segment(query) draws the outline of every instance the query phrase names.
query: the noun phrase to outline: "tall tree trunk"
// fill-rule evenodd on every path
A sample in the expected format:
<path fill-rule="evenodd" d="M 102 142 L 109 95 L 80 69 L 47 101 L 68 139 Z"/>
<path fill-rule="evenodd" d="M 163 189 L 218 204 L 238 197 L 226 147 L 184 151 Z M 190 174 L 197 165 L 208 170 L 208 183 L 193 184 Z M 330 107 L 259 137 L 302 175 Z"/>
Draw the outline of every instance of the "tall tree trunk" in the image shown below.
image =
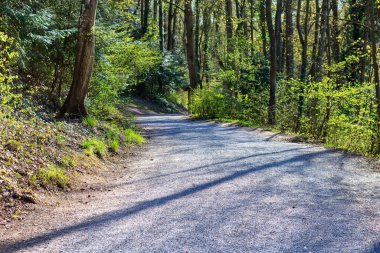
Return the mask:
<path fill-rule="evenodd" d="M 331 31 L 332 35 L 332 52 L 334 63 L 338 63 L 340 60 L 340 47 L 338 38 L 340 33 L 339 31 L 339 27 L 338 6 L 337 0 L 331 0 L 331 7 L 333 15 L 332 27 Z"/>
<path fill-rule="evenodd" d="M 282 63 L 282 59 L 281 54 L 283 50 L 282 35 L 282 30 L 281 32 L 282 26 L 282 22 L 283 4 L 283 0 L 277 0 L 276 14 L 275 17 L 275 26 L 276 46 L 277 67 L 277 71 L 281 71 L 282 69 L 283 64 Z"/>
<path fill-rule="evenodd" d="M 175 47 L 176 38 L 177 22 L 178 18 L 177 17 L 178 11 L 178 7 L 180 0 L 176 0 L 175 5 L 175 7 L 173 15 L 172 33 L 171 38 L 172 42 L 171 40 L 171 46 L 173 50 Z"/>
<path fill-rule="evenodd" d="M 156 24 L 158 23 L 156 23 L 157 21 L 157 9 L 158 5 L 157 1 L 159 0 L 154 0 L 153 5 L 153 19 L 155 23 Z"/>
<path fill-rule="evenodd" d="M 285 0 L 285 6 L 286 26 L 286 34 L 285 38 L 286 50 L 286 75 L 288 79 L 293 78 L 294 74 L 294 54 L 293 37 L 294 33 L 293 22 L 293 6 L 292 8 L 293 1 L 291 0 Z"/>
<path fill-rule="evenodd" d="M 258 5 L 257 4 L 255 0 L 250 0 L 250 31 L 251 49 L 251 55 L 253 58 L 254 50 L 254 6 Z"/>
<path fill-rule="evenodd" d="M 64 116 L 66 114 L 70 114 L 74 116 L 83 116 L 88 115 L 85 106 L 85 100 L 88 90 L 92 74 L 94 58 L 95 44 L 95 39 L 94 32 L 97 4 L 97 0 L 83 0 L 82 3 L 79 27 L 78 39 L 76 53 L 76 57 L 72 84 L 68 95 L 60 112 L 60 116 Z"/>
<path fill-rule="evenodd" d="M 141 0 L 144 1 L 143 19 L 141 32 L 141 36 L 143 36 L 147 33 L 149 25 L 149 21 L 150 5 L 150 0 Z"/>
<path fill-rule="evenodd" d="M 227 45 L 227 53 L 231 53 L 233 50 L 232 41 L 233 35 L 233 31 L 232 8 L 232 4 L 231 0 L 225 0 L 226 16 L 226 27 Z"/>
<path fill-rule="evenodd" d="M 369 35 L 371 43 L 371 54 L 373 69 L 374 80 L 376 92 L 376 102 L 377 106 L 378 126 L 379 136 L 377 137 L 380 137 L 380 86 L 379 65 L 377 55 L 377 26 L 375 18 L 375 10 L 376 12 L 374 0 L 366 0 L 369 2 L 367 3 L 369 22 Z M 380 139 L 377 140 L 379 143 Z"/>
<path fill-rule="evenodd" d="M 323 70 L 324 58 L 326 42 L 327 29 L 329 10 L 329 0 L 323 0 L 322 4 L 322 8 L 320 30 L 320 35 L 318 51 L 316 64 L 315 69 L 316 73 L 316 81 L 321 81 L 323 76 Z"/>
<path fill-rule="evenodd" d="M 298 104 L 298 109 L 296 126 L 295 131 L 298 132 L 301 127 L 301 119 L 303 114 L 304 100 L 304 87 L 307 82 L 307 70 L 308 62 L 307 58 L 308 44 L 309 33 L 308 28 L 310 12 L 310 0 L 306 0 L 305 15 L 303 26 L 303 29 L 300 20 L 301 20 L 301 16 L 302 0 L 298 0 L 297 19 L 297 28 L 302 48 L 301 64 L 300 75 L 301 84 L 299 97 Z"/>
<path fill-rule="evenodd" d="M 277 86 L 276 82 L 277 62 L 277 49 L 276 45 L 277 39 L 275 31 L 273 26 L 272 13 L 272 0 L 266 0 L 266 15 L 267 25 L 269 33 L 270 43 L 270 78 L 269 91 L 270 98 L 269 96 L 268 115 L 268 125 L 275 125 L 276 121 L 276 90 Z"/>
<path fill-rule="evenodd" d="M 163 28 L 164 30 L 163 15 L 163 0 L 158 0 L 158 4 L 159 14 L 158 12 L 159 20 L 159 47 L 161 52 L 165 51 L 164 50 L 164 33 Z"/>
<path fill-rule="evenodd" d="M 190 81 L 189 94 L 189 110 L 191 107 L 191 97 L 192 93 L 197 87 L 198 82 L 197 79 L 196 61 L 195 57 L 195 53 L 194 30 L 194 17 L 192 7 L 192 0 L 185 0 L 184 11 L 184 24 L 186 36 L 186 52 L 188 69 Z"/>
<path fill-rule="evenodd" d="M 266 21 L 265 4 L 265 0 L 259 0 L 259 25 L 261 30 L 262 42 L 262 50 L 264 57 L 264 59 L 267 59 L 267 44 L 266 25 Z"/>
<path fill-rule="evenodd" d="M 172 33 L 173 15 L 173 4 L 174 0 L 170 0 L 169 5 L 168 13 L 167 28 L 167 50 L 169 51 L 173 49 L 172 44 Z"/>
<path fill-rule="evenodd" d="M 200 12 L 200 0 L 195 0 L 195 15 L 196 19 L 195 24 L 195 55 L 197 70 L 197 79 L 199 87 L 202 88 L 202 82 L 200 70 L 201 70 L 200 47 L 200 19 L 201 21 Z"/>
<path fill-rule="evenodd" d="M 310 74 L 311 77 L 314 78 L 316 73 L 317 58 L 317 54 L 319 42 L 320 16 L 320 11 L 319 0 L 315 0 L 315 12 L 316 10 L 314 25 L 314 41 L 312 51 Z"/>

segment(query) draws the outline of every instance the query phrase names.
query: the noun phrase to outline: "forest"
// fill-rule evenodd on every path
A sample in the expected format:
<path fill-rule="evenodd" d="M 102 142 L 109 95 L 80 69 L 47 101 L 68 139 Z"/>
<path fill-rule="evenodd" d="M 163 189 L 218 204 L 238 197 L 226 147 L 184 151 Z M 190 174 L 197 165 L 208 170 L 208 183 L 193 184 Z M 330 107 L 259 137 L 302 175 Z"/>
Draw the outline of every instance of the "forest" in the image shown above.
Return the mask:
<path fill-rule="evenodd" d="M 92 139 L 81 146 L 101 154 L 106 153 L 107 144 L 111 150 L 117 150 L 125 138 L 124 134 L 126 126 L 121 118 L 119 105 L 125 103 L 132 96 L 138 96 L 157 103 L 171 113 L 185 108 L 193 117 L 234 122 L 247 126 L 266 127 L 278 131 L 297 133 L 302 139 L 321 142 L 328 146 L 367 155 L 376 156 L 380 154 L 380 129 L 379 32 L 380 2 L 373 0 L 276 0 L 103 0 L 63 1 L 35 0 L 24 1 L 9 0 L 1 2 L 0 17 L 0 115 L 3 173 L 8 174 L 11 164 L 33 164 L 27 153 L 37 154 L 37 150 L 53 142 L 59 146 L 65 137 L 57 135 L 64 119 L 78 119 L 92 128 L 99 122 L 105 122 L 105 144 Z M 22 130 L 32 126 L 30 131 Z"/>
<path fill-rule="evenodd" d="M 17 249 L 35 251 L 65 252 L 143 252 L 187 252 L 249 252 L 380 252 L 379 230 L 380 106 L 380 0 L 35 0 L 0 0 L 0 252 L 10 252 Z"/>
<path fill-rule="evenodd" d="M 378 23 L 380 12 L 378 1 L 350 0 L 206 0 L 117 0 L 49 1 L 37 0 L 23 1 L 3 1 L 0 13 L 1 63 L 0 67 L 2 118 L 31 106 L 33 111 L 44 109 L 59 116 L 72 115 L 82 117 L 89 114 L 95 117 L 105 117 L 113 111 L 115 103 L 128 94 L 136 94 L 172 108 L 176 104 L 183 104 L 195 117 L 227 120 L 236 120 L 244 124 L 260 126 L 267 125 L 279 130 L 298 133 L 306 138 L 322 141 L 329 146 L 346 149 L 358 153 L 375 155 L 380 153 L 379 137 L 380 99 L 378 45 L 379 40 Z"/>

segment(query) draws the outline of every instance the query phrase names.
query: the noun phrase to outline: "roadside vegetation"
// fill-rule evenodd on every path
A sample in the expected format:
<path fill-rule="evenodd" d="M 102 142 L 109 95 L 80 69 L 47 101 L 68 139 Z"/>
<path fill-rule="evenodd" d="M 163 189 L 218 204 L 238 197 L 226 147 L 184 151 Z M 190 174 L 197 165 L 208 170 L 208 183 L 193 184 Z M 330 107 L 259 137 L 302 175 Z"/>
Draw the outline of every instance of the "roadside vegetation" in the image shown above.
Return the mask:
<path fill-rule="evenodd" d="M 305 0 L 254 0 L 250 1 L 210 0 L 115 0 L 103 1 L 91 0 L 75 1 L 7 0 L 0 9 L 0 208 L 16 214 L 18 202 L 36 202 L 36 192 L 43 190 L 66 190 L 71 188 L 76 175 L 118 153 L 124 148 L 146 143 L 133 122 L 133 106 L 126 109 L 135 96 L 154 102 L 161 111 L 172 113 L 186 110 L 198 118 L 238 122 L 247 126 L 263 126 L 276 130 L 296 133 L 307 139 L 318 140 L 330 147 L 339 148 L 371 156 L 380 156 L 380 122 L 379 31 L 379 1 Z"/>

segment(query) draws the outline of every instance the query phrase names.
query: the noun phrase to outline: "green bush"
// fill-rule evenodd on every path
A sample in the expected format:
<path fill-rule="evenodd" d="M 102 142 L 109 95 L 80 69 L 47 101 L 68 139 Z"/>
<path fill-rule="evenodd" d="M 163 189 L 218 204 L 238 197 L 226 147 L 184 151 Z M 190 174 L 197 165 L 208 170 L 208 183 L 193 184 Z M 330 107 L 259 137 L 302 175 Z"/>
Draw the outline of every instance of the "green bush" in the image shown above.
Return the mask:
<path fill-rule="evenodd" d="M 95 128 L 96 127 L 98 123 L 97 119 L 92 116 L 87 116 L 83 119 L 82 123 L 83 121 L 83 124 L 92 128 Z"/>
<path fill-rule="evenodd" d="M 128 144 L 135 144 L 140 145 L 145 143 L 145 138 L 141 135 L 135 132 L 134 130 L 130 129 L 126 129 L 124 132 L 124 141 Z"/>
<path fill-rule="evenodd" d="M 191 112 L 198 117 L 203 118 L 223 118 L 230 116 L 229 110 L 230 112 L 231 105 L 226 98 L 226 96 L 212 89 L 206 90 L 199 90 L 194 93 L 191 104 Z"/>
<path fill-rule="evenodd" d="M 68 176 L 65 175 L 65 169 L 52 165 L 47 167 L 40 170 L 38 174 L 38 178 L 41 180 L 41 184 L 45 187 L 47 187 L 50 185 L 57 186 L 61 188 L 65 188 L 68 184 L 69 180 Z M 36 180 L 34 178 L 30 178 L 30 183 L 32 183 Z"/>
<path fill-rule="evenodd" d="M 117 152 L 119 149 L 120 148 L 119 141 L 118 139 L 113 139 L 110 144 L 110 148 L 113 152 Z"/>
<path fill-rule="evenodd" d="M 83 142 L 83 145 L 82 145 L 85 150 L 85 152 L 87 155 L 91 155 L 95 154 L 102 158 L 106 156 L 107 152 L 107 146 L 105 142 L 97 138 L 92 138 Z"/>

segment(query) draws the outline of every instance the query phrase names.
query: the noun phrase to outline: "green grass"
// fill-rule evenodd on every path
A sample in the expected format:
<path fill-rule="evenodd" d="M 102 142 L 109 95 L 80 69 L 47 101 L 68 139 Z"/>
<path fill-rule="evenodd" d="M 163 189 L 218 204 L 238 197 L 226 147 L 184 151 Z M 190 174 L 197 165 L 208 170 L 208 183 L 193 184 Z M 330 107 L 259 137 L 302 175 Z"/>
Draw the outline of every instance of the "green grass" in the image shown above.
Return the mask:
<path fill-rule="evenodd" d="M 110 149 L 114 152 L 116 153 L 119 149 L 120 147 L 118 139 L 113 139 L 111 143 L 110 144 Z"/>
<path fill-rule="evenodd" d="M 91 116 L 87 116 L 83 119 L 82 123 L 87 126 L 94 128 L 98 125 L 98 120 L 95 118 Z"/>
<path fill-rule="evenodd" d="M 146 142 L 144 137 L 141 135 L 135 132 L 134 130 L 130 129 L 126 129 L 124 132 L 124 139 L 127 144 L 134 144 L 141 145 L 145 143 Z"/>
<path fill-rule="evenodd" d="M 92 138 L 85 141 L 84 141 L 82 145 L 85 150 L 85 152 L 87 155 L 91 155 L 95 154 L 102 158 L 107 155 L 107 146 L 105 142 L 97 138 Z"/>
<path fill-rule="evenodd" d="M 50 185 L 55 185 L 61 188 L 65 188 L 68 184 L 69 180 L 68 176 L 65 175 L 65 169 L 52 165 L 49 166 L 40 170 L 38 174 L 38 177 L 41 181 L 42 185 L 46 187 Z M 31 183 L 33 183 L 34 179 L 33 178 Z"/>

